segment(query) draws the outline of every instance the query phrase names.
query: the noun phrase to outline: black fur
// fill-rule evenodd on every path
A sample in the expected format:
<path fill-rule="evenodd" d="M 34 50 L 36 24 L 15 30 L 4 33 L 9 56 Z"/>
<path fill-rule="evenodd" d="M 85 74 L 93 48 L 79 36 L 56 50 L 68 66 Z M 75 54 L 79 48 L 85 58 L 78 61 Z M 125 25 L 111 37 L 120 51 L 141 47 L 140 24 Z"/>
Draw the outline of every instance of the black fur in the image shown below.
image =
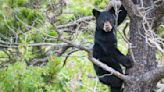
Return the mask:
<path fill-rule="evenodd" d="M 106 64 L 110 67 L 111 67 L 116 70 L 122 73 L 122 70 L 120 64 L 121 64 L 127 68 L 130 68 L 132 65 L 128 57 L 124 55 L 118 50 L 117 45 L 117 41 L 115 33 L 115 29 L 114 29 L 116 17 L 115 16 L 115 12 L 113 12 L 114 10 L 112 9 L 108 11 L 104 11 L 102 12 L 98 11 L 95 9 L 93 9 L 93 14 L 96 18 L 96 30 L 94 38 L 93 56 L 95 58 Z M 103 76 L 101 76 L 105 74 L 109 74 L 111 73 L 104 70 L 98 66 L 94 64 L 93 65 L 96 72 L 97 76 L 99 76 L 99 79 L 101 83 L 108 85 L 111 87 L 111 92 L 121 92 L 121 87 L 123 83 L 123 81 L 115 76 L 113 75 Z M 118 24 L 121 24 L 125 18 L 127 14 L 127 13 L 123 6 L 122 5 L 120 9 L 121 11 L 118 16 Z M 111 24 L 113 29 L 109 32 L 105 32 L 103 29 L 103 25 L 106 21 L 110 21 Z"/>

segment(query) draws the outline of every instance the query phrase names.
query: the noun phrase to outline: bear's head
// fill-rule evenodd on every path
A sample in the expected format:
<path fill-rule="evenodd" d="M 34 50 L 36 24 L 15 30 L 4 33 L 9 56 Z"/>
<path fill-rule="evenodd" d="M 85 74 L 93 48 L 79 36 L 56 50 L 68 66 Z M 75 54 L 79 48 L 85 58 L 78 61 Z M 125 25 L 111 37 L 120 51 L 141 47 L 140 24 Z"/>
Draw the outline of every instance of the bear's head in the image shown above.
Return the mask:
<path fill-rule="evenodd" d="M 114 8 L 112 7 L 111 9 L 107 11 L 103 11 L 101 12 L 95 9 L 94 8 L 92 12 L 96 19 L 96 27 L 98 30 L 102 30 L 106 32 L 109 32 L 114 29 L 114 28 L 116 24 L 116 17 Z M 127 12 L 123 6 L 121 5 L 120 9 L 119 7 L 118 19 L 117 24 L 120 25 L 126 17 L 127 13 Z"/>

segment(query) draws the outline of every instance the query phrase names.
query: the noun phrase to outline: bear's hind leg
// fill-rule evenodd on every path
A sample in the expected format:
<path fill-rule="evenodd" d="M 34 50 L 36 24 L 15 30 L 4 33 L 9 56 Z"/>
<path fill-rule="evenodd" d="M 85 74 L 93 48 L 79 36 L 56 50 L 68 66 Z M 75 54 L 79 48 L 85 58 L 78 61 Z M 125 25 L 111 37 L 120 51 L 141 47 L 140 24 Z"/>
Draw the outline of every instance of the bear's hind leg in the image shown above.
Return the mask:
<path fill-rule="evenodd" d="M 104 70 L 98 66 L 94 64 L 93 63 L 94 67 L 95 71 L 96 69 L 96 74 L 98 77 L 101 83 L 102 83 L 111 87 L 111 92 L 121 92 L 123 81 L 119 78 L 113 75 L 110 75 L 112 74 Z M 115 70 L 123 71 L 119 69 L 121 69 L 122 68 L 118 67 L 120 68 Z"/>

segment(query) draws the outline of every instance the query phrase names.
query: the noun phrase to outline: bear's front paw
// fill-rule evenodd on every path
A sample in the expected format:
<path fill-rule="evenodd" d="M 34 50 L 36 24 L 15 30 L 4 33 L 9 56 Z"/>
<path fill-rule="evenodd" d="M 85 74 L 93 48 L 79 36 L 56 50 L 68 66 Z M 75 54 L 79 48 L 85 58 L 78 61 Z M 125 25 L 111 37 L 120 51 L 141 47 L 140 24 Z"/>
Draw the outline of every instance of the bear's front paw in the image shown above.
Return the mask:
<path fill-rule="evenodd" d="M 123 61 L 122 65 L 126 67 L 127 69 L 132 67 L 133 65 L 132 60 L 131 60 L 126 56 L 127 57 L 123 57 L 125 58 L 121 60 L 123 60 L 122 63 Z"/>

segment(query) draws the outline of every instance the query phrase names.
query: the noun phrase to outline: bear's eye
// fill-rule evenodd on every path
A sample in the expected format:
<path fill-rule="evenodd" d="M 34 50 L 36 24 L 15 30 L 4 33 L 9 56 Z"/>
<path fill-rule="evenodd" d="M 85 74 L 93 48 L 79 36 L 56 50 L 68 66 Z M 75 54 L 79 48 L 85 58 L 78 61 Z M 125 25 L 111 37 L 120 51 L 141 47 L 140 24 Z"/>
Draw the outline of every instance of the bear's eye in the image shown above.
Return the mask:
<path fill-rule="evenodd" d="M 104 25 L 105 21 L 106 20 L 99 20 L 99 24 Z"/>
<path fill-rule="evenodd" d="M 110 18 L 105 19 L 108 21 L 109 21 L 112 19 Z"/>

